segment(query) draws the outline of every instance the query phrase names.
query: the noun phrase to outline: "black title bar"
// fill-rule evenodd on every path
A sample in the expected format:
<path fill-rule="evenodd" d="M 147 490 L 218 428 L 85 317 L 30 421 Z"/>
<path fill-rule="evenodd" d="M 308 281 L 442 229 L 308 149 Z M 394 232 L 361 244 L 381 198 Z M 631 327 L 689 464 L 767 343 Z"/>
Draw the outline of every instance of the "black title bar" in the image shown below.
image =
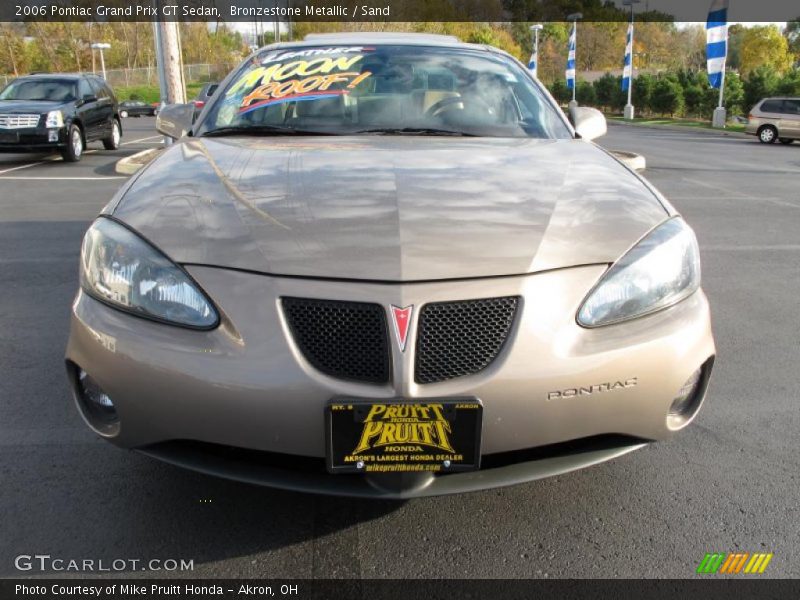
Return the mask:
<path fill-rule="evenodd" d="M 627 20 L 630 16 L 630 8 L 623 5 L 622 0 L 604 1 L 594 0 L 271 0 L 1 0 L 0 5 L 0 21 L 182 21 L 250 22 L 255 21 L 333 22 L 428 22 L 432 21 L 491 22 L 509 22 L 562 21 L 579 13 L 582 21 L 606 21 Z M 649 0 L 635 4 L 635 20 L 642 21 L 705 22 L 711 0 Z M 731 0 L 728 21 L 781 22 L 800 18 L 800 6 L 796 0 Z"/>
<path fill-rule="evenodd" d="M 745 577 L 717 578 L 713 576 L 698 576 L 694 579 L 676 580 L 467 580 L 459 579 L 415 580 L 274 580 L 262 579 L 240 580 L 208 579 L 123 579 L 107 578 L 85 579 L 0 579 L 0 598 L 7 600 L 37 599 L 82 600 L 97 598 L 108 600 L 139 598 L 150 600 L 177 600 L 187 598 L 202 600 L 231 599 L 266 599 L 331 600 L 340 598 L 350 600 L 464 600 L 530 600 L 536 598 L 552 598 L 582 600 L 627 599 L 670 600 L 677 598 L 702 598 L 706 600 L 728 600 L 732 598 L 758 598 L 762 600 L 797 598 L 800 591 L 800 583 L 796 580 L 773 580 Z"/>

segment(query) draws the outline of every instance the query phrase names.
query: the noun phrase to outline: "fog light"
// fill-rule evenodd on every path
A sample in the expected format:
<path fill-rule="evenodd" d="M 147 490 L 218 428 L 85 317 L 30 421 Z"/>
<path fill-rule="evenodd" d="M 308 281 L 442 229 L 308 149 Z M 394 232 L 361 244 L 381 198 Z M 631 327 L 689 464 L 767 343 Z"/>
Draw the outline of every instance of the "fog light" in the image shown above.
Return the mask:
<path fill-rule="evenodd" d="M 59 131 L 56 129 L 52 129 L 48 130 L 48 141 L 51 142 L 57 142 L 59 138 Z"/>
<path fill-rule="evenodd" d="M 78 378 L 84 404 L 87 409 L 91 412 L 93 416 L 107 422 L 117 421 L 117 412 L 113 402 L 109 396 L 102 389 L 86 372 L 81 369 L 78 374 Z"/>
<path fill-rule="evenodd" d="M 702 372 L 702 368 L 696 370 L 684 384 L 673 401 L 669 410 L 669 415 L 676 416 L 685 416 L 693 407 L 698 386 L 701 379 Z"/>

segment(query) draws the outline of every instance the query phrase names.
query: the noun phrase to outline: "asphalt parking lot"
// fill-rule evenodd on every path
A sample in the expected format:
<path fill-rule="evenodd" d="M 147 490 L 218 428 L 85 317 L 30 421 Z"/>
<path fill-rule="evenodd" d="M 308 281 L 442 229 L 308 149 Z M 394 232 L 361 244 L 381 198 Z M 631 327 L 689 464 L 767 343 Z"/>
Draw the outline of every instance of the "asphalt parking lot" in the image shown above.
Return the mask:
<path fill-rule="evenodd" d="M 228 482 L 180 470 L 108 445 L 89 432 L 70 403 L 63 365 L 70 303 L 77 287 L 77 263 L 81 237 L 89 222 L 125 180 L 113 171 L 117 159 L 158 143 L 151 118 L 127 119 L 123 150 L 110 152 L 93 143 L 81 163 L 72 166 L 48 157 L 0 155 L 0 363 L 4 382 L 0 389 L 0 576 L 37 575 L 15 570 L 14 558 L 21 554 L 44 554 L 69 559 L 194 559 L 193 573 L 140 572 L 144 575 L 187 575 L 205 577 L 691 577 L 706 552 L 773 552 L 768 577 L 800 577 L 800 493 L 798 359 L 800 355 L 800 144 L 764 146 L 749 138 L 615 126 L 601 142 L 609 148 L 641 152 L 648 159 L 647 177 L 675 204 L 697 231 L 702 251 L 704 286 L 712 304 L 718 357 L 706 406 L 696 422 L 671 442 L 654 445 L 597 467 L 526 485 L 466 495 L 401 502 L 367 501 L 301 495 Z"/>

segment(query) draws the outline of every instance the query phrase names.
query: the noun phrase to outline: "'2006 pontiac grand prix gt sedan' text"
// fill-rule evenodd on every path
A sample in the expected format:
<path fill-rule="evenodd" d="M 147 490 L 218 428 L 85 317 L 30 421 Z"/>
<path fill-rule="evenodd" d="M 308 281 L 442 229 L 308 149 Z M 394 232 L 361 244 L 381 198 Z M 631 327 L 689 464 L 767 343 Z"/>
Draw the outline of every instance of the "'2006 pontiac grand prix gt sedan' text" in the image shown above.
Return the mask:
<path fill-rule="evenodd" d="M 130 180 L 95 220 L 85 236 L 66 362 L 77 406 L 89 427 L 112 442 L 181 466 L 234 479 L 290 489 L 348 495 L 402 498 L 460 492 L 529 481 L 602 462 L 676 433 L 692 421 L 703 402 L 715 353 L 695 234 L 670 204 L 646 181 L 589 140 L 606 132 L 603 115 L 589 108 L 572 109 L 570 121 L 522 64 L 498 50 L 437 36 L 312 35 L 303 42 L 273 45 L 256 52 L 228 77 L 194 123 L 192 105 L 166 107 L 159 115 L 159 129 L 179 140 Z"/>

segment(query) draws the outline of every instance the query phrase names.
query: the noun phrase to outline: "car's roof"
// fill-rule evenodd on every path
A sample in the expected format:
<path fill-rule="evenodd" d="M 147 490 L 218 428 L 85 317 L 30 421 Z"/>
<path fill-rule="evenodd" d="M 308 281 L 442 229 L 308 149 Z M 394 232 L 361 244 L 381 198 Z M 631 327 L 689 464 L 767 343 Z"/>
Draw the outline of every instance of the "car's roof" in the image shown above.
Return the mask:
<path fill-rule="evenodd" d="M 282 42 L 270 45 L 269 49 L 280 49 L 297 48 L 327 44 L 377 45 L 381 44 L 474 48 L 486 48 L 483 46 L 461 42 L 456 36 L 429 34 L 386 32 L 343 32 L 339 33 L 320 33 L 308 34 L 302 41 L 292 42 Z"/>
<path fill-rule="evenodd" d="M 32 74 L 20 76 L 19 79 L 46 79 L 50 80 L 55 79 L 61 79 L 73 81 L 88 76 L 88 75 L 76 73 L 35 73 Z"/>
<path fill-rule="evenodd" d="M 776 97 L 771 97 L 763 98 L 762 101 L 783 100 L 800 100 L 800 97 L 786 96 L 774 96 Z"/>

